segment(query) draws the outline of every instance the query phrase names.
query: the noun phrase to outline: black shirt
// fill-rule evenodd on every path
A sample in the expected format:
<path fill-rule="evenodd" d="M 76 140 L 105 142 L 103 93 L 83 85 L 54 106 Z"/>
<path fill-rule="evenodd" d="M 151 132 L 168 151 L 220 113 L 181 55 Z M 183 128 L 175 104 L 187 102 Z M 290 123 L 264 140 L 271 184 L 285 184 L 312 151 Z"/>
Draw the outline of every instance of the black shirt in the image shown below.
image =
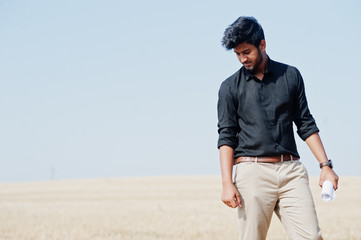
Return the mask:
<path fill-rule="evenodd" d="M 235 157 L 244 156 L 274 156 L 284 154 L 292 154 L 299 157 L 294 137 L 293 128 L 293 121 L 297 127 L 297 133 L 304 140 L 313 133 L 319 131 L 313 118 L 308 108 L 302 76 L 298 70 L 294 67 L 274 61 L 269 59 L 268 69 L 264 76 L 262 81 L 253 76 L 243 67 L 238 71 L 227 79 L 222 83 L 219 91 L 218 110 L 218 131 L 219 135 L 218 144 L 218 148 L 225 144 L 235 149 Z"/>

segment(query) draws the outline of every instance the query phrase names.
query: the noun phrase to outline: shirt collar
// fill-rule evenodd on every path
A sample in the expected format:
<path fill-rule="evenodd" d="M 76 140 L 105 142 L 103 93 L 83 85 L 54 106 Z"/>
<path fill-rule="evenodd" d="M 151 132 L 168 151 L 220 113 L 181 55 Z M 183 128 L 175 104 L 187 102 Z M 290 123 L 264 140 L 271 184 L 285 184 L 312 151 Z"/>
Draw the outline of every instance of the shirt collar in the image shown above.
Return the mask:
<path fill-rule="evenodd" d="M 265 74 L 265 75 L 269 75 L 267 74 L 273 75 L 275 72 L 275 68 L 274 64 L 275 66 L 273 59 L 272 61 L 268 55 L 267 55 L 269 63 L 268 61 L 268 65 L 267 70 Z M 255 78 L 250 72 L 243 67 L 245 75 L 246 80 L 249 81 Z"/>

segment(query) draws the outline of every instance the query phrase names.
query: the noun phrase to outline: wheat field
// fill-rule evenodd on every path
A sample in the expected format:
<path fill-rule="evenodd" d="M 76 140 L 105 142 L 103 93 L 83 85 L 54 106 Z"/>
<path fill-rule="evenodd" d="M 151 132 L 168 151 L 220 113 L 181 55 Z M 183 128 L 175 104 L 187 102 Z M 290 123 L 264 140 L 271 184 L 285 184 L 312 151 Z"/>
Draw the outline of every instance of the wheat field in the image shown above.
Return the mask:
<path fill-rule="evenodd" d="M 221 183 L 219 176 L 164 176 L 160 177 L 135 177 L 110 179 L 71 180 L 23 183 L 0 183 L 0 240 L 176 240 L 226 240 L 237 239 L 237 214 L 235 209 L 228 208 L 220 201 Z M 361 239 L 361 177 L 341 177 L 335 201 L 328 203 L 321 200 L 317 177 L 310 177 L 310 184 L 313 194 L 320 224 L 324 239 L 346 240 Z M 274 240 L 287 239 L 287 235 L 277 217 L 274 214 L 267 239 Z"/>

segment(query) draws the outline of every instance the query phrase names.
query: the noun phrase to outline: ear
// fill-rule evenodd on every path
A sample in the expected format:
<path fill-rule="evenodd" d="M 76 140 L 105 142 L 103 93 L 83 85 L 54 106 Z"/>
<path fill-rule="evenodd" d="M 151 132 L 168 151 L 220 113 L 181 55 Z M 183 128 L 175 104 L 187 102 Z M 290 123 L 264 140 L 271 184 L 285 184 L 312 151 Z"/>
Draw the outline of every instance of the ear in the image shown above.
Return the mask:
<path fill-rule="evenodd" d="M 259 48 L 263 53 L 265 51 L 266 47 L 266 41 L 265 40 L 261 40 L 259 47 Z"/>

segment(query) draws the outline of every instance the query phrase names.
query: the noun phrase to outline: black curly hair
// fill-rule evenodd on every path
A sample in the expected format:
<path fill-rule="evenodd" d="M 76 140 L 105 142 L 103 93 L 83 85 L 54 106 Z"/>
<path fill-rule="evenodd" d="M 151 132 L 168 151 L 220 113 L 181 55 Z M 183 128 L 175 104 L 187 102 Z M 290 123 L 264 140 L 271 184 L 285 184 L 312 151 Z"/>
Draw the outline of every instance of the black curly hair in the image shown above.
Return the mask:
<path fill-rule="evenodd" d="M 254 17 L 241 16 L 225 30 L 223 39 L 222 40 L 222 44 L 228 51 L 236 47 L 241 43 L 246 42 L 255 46 L 258 48 L 261 42 L 261 41 L 265 39 L 264 34 L 262 27 Z"/>

